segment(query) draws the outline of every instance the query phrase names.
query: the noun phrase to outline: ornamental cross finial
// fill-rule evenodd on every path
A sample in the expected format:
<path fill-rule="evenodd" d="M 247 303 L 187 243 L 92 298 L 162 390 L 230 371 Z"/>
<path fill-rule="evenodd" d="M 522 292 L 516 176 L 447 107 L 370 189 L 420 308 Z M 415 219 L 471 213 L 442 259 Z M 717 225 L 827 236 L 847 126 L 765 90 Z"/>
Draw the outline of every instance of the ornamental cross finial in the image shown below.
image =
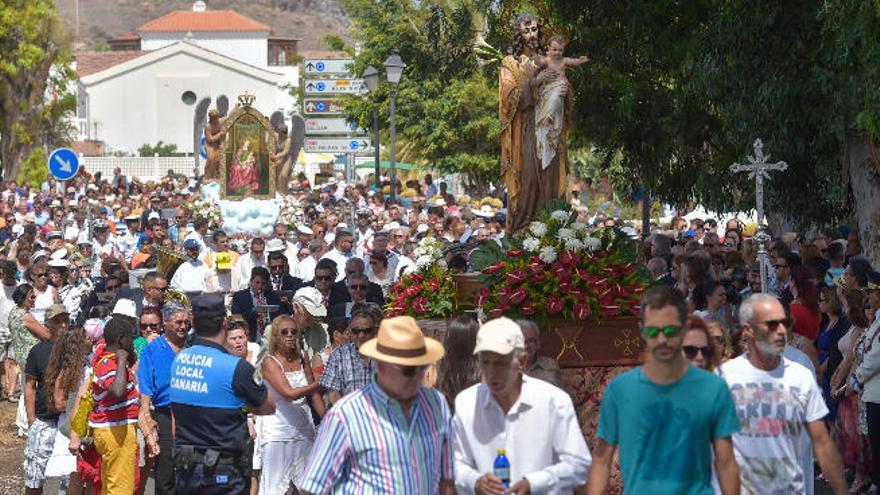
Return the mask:
<path fill-rule="evenodd" d="M 255 100 L 255 96 L 245 91 L 245 93 L 239 96 L 238 99 L 239 105 L 245 108 L 251 107 L 254 100 Z"/>

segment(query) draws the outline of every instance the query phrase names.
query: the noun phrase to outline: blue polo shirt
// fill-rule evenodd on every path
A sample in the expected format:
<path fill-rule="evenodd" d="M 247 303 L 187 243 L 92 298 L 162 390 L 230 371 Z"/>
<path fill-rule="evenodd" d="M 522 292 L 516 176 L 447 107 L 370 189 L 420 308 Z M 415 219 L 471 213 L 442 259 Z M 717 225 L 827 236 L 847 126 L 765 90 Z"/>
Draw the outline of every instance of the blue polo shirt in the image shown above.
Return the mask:
<path fill-rule="evenodd" d="M 171 402 L 169 393 L 171 377 L 171 368 L 176 356 L 175 352 L 167 341 L 164 334 L 146 346 L 142 351 L 139 359 L 138 374 L 140 393 L 151 398 L 154 407 L 169 407 Z"/>

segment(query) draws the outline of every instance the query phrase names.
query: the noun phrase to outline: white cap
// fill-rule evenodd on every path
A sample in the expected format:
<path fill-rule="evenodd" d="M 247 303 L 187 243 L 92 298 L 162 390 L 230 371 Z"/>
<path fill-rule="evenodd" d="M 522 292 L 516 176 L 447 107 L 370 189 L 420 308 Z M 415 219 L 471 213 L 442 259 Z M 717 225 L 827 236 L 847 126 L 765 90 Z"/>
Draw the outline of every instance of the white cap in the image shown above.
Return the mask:
<path fill-rule="evenodd" d="M 303 224 L 299 224 L 297 227 L 297 231 L 302 234 L 307 235 L 313 235 L 313 233 L 312 229 L 307 226 Z"/>
<path fill-rule="evenodd" d="M 135 302 L 129 299 L 119 299 L 116 303 L 111 313 L 113 315 L 119 315 L 128 317 L 136 319 L 137 317 L 136 306 Z"/>
<path fill-rule="evenodd" d="M 400 224 L 398 222 L 394 221 L 393 222 L 389 222 L 389 223 L 384 225 L 383 230 L 387 230 L 389 231 L 394 230 L 400 228 Z"/>
<path fill-rule="evenodd" d="M 148 220 L 156 219 L 159 220 L 160 218 L 160 216 L 158 212 L 152 211 L 154 212 L 150 212 L 148 216 Z"/>
<path fill-rule="evenodd" d="M 50 258 L 53 260 L 60 260 L 65 259 L 68 255 L 68 254 L 67 250 L 62 248 L 55 251 L 51 253 Z"/>
<path fill-rule="evenodd" d="M 323 296 L 315 287 L 304 287 L 297 290 L 293 298 L 292 303 L 302 306 L 309 314 L 315 317 L 324 317 L 328 314 L 326 308 L 323 304 Z"/>
<path fill-rule="evenodd" d="M 69 264 L 67 260 L 62 258 L 63 259 L 52 259 L 48 262 L 48 266 L 50 267 L 59 268 L 65 268 L 69 267 Z"/>
<path fill-rule="evenodd" d="M 428 231 L 429 229 L 428 225 L 424 224 L 419 224 L 416 229 L 416 231 L 418 234 L 422 234 Z"/>
<path fill-rule="evenodd" d="M 348 227 L 347 223 L 343 223 L 345 222 L 337 224 L 337 229 L 341 229 L 344 230 L 348 229 Z"/>
<path fill-rule="evenodd" d="M 265 246 L 265 250 L 268 254 L 270 252 L 285 251 L 285 244 L 279 239 L 275 238 L 268 241 Z"/>
<path fill-rule="evenodd" d="M 519 325 L 511 319 L 503 317 L 488 321 L 478 329 L 474 351 L 475 355 L 483 351 L 493 352 L 502 355 L 507 355 L 511 353 L 516 349 L 525 349 L 524 339 Z"/>

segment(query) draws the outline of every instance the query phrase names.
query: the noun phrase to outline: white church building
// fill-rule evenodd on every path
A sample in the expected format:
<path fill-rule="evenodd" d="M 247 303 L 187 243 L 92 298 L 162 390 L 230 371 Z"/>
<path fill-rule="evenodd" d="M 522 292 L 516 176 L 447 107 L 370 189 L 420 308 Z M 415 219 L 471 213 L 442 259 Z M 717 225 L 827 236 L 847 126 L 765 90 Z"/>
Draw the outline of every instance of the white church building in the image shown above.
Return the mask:
<path fill-rule="evenodd" d="M 294 110 L 296 101 L 290 90 L 298 85 L 299 73 L 295 63 L 298 39 L 270 37 L 271 27 L 230 10 L 207 10 L 201 0 L 195 3 L 192 11 L 175 11 L 140 26 L 131 34 L 110 41 L 111 51 L 77 53 L 76 70 L 79 78 L 77 91 L 76 140 L 101 141 L 105 153 L 115 151 L 133 153 L 144 144 L 175 144 L 179 152 L 193 153 L 193 127 L 196 104 L 205 97 L 215 98 L 226 94 L 232 108 L 240 94 L 246 91 L 256 96 L 255 107 L 267 116 L 278 109 L 288 115 Z"/>

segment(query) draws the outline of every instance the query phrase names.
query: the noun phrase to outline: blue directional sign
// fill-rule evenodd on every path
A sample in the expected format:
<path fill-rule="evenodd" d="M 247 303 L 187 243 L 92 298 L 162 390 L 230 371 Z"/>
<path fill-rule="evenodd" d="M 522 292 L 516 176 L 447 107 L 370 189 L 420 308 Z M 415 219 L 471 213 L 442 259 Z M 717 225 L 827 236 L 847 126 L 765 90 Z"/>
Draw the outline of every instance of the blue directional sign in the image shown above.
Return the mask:
<path fill-rule="evenodd" d="M 65 181 L 70 179 L 76 175 L 79 169 L 79 159 L 75 152 L 68 148 L 58 148 L 51 153 L 48 159 L 48 165 L 50 173 L 59 181 Z"/>
<path fill-rule="evenodd" d="M 199 154 L 202 159 L 207 159 L 206 146 L 206 138 L 203 133 L 200 142 L 200 147 Z"/>
<path fill-rule="evenodd" d="M 326 107 L 325 103 L 318 101 L 315 106 L 317 111 L 320 112 L 321 112 L 325 111 Z"/>
<path fill-rule="evenodd" d="M 326 87 L 324 83 L 322 82 L 318 82 L 316 85 L 316 87 L 317 91 L 321 92 L 325 91 Z"/>
<path fill-rule="evenodd" d="M 325 69 L 325 64 L 322 62 L 318 62 L 316 65 L 316 70 L 319 72 L 323 72 Z"/>

